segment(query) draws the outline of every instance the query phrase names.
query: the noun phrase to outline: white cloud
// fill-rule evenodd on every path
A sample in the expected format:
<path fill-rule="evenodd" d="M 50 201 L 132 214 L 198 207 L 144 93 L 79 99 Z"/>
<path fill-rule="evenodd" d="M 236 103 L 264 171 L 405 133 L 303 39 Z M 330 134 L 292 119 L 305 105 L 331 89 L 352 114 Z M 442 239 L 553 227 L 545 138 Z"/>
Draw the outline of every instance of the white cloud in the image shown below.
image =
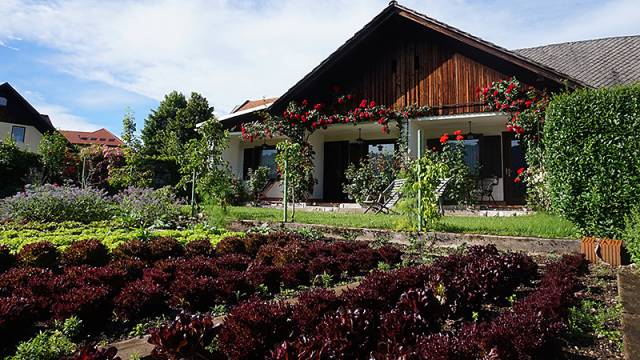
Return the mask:
<path fill-rule="evenodd" d="M 227 111 L 246 98 L 257 98 L 280 95 L 320 62 L 387 5 L 387 0 L 333 0 L 323 1 L 301 0 L 268 1 L 194 0 L 99 1 L 79 0 L 60 1 L 4 0 L 0 4 L 0 41 L 10 44 L 20 38 L 52 49 L 54 53 L 46 61 L 56 68 L 79 78 L 103 82 L 112 86 L 156 99 L 173 90 L 202 92 L 219 111 Z M 587 3 L 577 1 L 563 2 L 544 0 L 536 2 L 450 0 L 412 1 L 400 2 L 500 45 L 514 48 L 625 33 L 640 33 L 640 15 L 636 0 L 623 0 Z"/>
<path fill-rule="evenodd" d="M 49 116 L 55 128 L 62 130 L 93 131 L 100 129 L 102 126 L 98 125 L 83 117 L 73 114 L 71 110 L 61 105 L 47 103 L 43 95 L 36 91 L 18 89 L 18 90 L 38 112 Z"/>
<path fill-rule="evenodd" d="M 91 123 L 90 121 L 82 117 L 73 114 L 70 110 L 65 107 L 60 105 L 41 103 L 33 104 L 41 113 L 49 115 L 49 116 L 55 128 L 62 130 L 89 131 L 94 131 L 104 127 L 99 125 Z"/>

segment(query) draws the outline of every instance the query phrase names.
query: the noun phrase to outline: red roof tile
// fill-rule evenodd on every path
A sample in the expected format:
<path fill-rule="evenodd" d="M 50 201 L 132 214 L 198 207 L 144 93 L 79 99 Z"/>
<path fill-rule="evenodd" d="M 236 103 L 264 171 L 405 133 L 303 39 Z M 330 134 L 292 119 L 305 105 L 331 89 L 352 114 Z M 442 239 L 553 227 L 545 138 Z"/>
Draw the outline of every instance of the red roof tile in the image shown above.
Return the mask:
<path fill-rule="evenodd" d="M 279 98 L 275 97 L 273 98 L 267 98 L 256 100 L 247 100 L 243 103 L 235 108 L 232 112 L 233 113 L 234 113 L 246 110 L 260 106 L 269 105 Z"/>
<path fill-rule="evenodd" d="M 93 132 L 89 132 L 65 130 L 60 130 L 60 131 L 70 143 L 78 145 L 103 145 L 107 146 L 114 147 L 122 146 L 124 143 L 116 136 L 105 128 L 103 128 Z"/>

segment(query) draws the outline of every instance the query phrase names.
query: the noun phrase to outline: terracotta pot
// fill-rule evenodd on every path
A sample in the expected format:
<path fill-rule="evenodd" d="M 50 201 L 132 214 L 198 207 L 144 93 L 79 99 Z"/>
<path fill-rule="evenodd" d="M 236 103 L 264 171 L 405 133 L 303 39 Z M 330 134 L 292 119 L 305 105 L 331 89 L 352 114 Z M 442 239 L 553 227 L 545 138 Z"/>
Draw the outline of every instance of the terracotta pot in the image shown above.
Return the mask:
<path fill-rule="evenodd" d="M 586 237 L 581 240 L 581 251 L 590 262 L 595 263 L 601 261 L 609 264 L 613 266 L 619 266 L 623 265 L 623 240 L 603 239 L 591 237 Z"/>

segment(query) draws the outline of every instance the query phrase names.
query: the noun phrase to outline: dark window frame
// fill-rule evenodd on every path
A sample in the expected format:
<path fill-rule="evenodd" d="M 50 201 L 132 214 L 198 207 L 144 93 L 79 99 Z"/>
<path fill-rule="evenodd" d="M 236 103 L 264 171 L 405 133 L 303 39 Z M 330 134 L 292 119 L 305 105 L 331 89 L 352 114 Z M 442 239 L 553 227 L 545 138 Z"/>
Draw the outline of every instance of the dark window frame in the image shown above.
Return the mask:
<path fill-rule="evenodd" d="M 26 127 L 24 126 L 20 126 L 12 125 L 11 132 L 11 136 L 14 142 L 18 143 L 23 144 L 26 142 Z M 16 137 L 14 132 L 15 131 L 13 130 L 20 129 L 22 130 L 22 139 L 20 142 Z"/>

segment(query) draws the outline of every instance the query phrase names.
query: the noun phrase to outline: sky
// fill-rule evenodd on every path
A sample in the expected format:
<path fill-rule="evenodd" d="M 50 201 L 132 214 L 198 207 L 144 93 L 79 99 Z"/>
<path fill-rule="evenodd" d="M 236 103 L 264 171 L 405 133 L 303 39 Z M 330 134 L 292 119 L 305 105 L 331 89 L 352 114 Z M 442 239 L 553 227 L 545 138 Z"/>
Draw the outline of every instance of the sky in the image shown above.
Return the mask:
<path fill-rule="evenodd" d="M 151 109 L 155 108 L 166 93 L 176 89 L 188 95 L 193 91 L 203 94 L 219 115 L 226 114 L 236 105 L 247 99 L 256 99 L 281 95 L 387 6 L 388 0 L 232 0 L 117 0 L 103 1 L 81 0 L 0 0 L 0 83 L 8 81 L 41 113 L 49 114 L 55 126 L 64 129 L 92 131 L 104 127 L 119 135 L 123 115 L 127 108 L 133 109 L 139 130 Z M 534 1 L 504 0 L 400 0 L 401 4 L 499 45 L 511 49 L 604 37 L 640 34 L 640 0 L 540 0 Z"/>

